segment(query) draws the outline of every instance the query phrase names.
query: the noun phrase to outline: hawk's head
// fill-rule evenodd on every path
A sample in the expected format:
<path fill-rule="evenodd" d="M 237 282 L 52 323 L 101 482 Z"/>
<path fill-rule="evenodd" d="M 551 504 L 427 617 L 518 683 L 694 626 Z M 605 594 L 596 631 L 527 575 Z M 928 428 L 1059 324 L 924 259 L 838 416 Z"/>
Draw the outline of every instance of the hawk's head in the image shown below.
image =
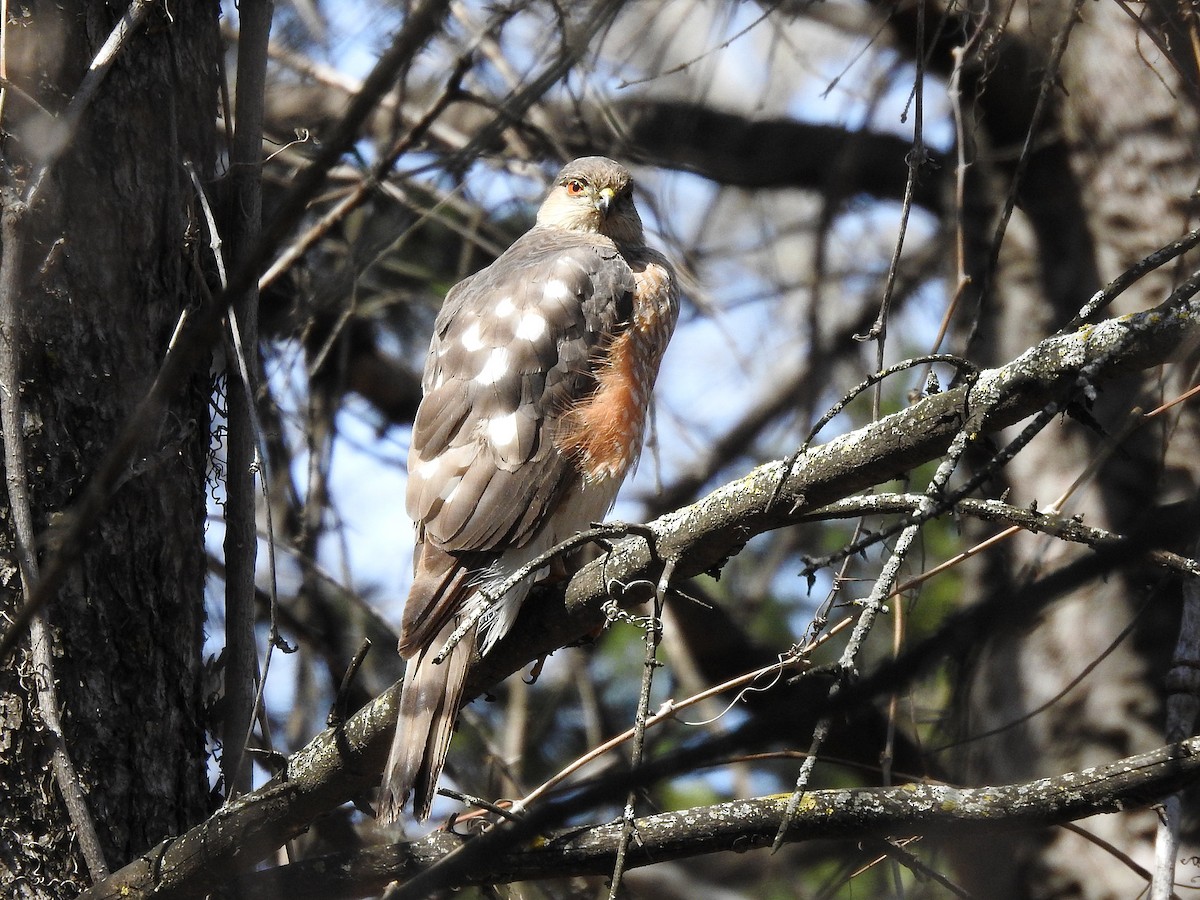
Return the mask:
<path fill-rule="evenodd" d="M 594 156 L 577 159 L 565 166 L 558 175 L 555 185 L 538 212 L 536 224 L 605 235 L 621 244 L 641 244 L 643 239 L 642 224 L 634 203 L 630 173 L 618 163 L 605 157 Z"/>

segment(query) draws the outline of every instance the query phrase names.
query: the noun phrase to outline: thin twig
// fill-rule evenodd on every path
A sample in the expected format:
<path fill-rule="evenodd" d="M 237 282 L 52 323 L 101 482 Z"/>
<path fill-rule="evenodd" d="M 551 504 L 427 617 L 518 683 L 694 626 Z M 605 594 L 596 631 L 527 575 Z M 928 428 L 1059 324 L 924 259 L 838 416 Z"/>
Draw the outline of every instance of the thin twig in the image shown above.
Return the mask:
<path fill-rule="evenodd" d="M 1154 409 L 1144 414 L 1144 418 L 1148 420 L 1164 413 L 1179 404 L 1187 401 L 1200 394 L 1200 384 L 1198 384 L 1170 400 L 1164 402 Z"/>
<path fill-rule="evenodd" d="M 638 705 L 636 713 L 630 766 L 636 771 L 642 764 L 645 747 L 645 736 L 649 714 L 650 695 L 655 671 L 660 665 L 657 659 L 658 646 L 661 639 L 662 610 L 671 578 L 678 562 L 678 558 L 670 558 L 665 561 L 662 574 L 657 585 L 652 613 L 645 625 L 645 653 Z M 609 900 L 616 900 L 625 868 L 627 852 L 634 833 L 634 808 L 638 791 L 636 787 L 632 787 L 628 794 L 623 812 L 621 837 L 618 843 L 609 893 Z"/>
<path fill-rule="evenodd" d="M 189 159 L 184 159 L 183 165 L 190 178 L 204 218 L 209 239 L 209 245 L 214 265 L 217 269 L 218 282 L 222 290 L 226 290 L 228 285 L 228 275 L 226 267 L 219 227 L 198 173 L 193 162 Z M 179 328 L 173 338 L 177 337 Z"/>
<path fill-rule="evenodd" d="M 770 17 L 778 3 L 769 3 L 760 15 L 729 37 L 714 46 L 709 47 L 687 60 L 644 77 L 620 80 L 615 87 L 620 90 L 663 79 L 671 75 L 686 71 L 713 54 L 726 49 L 743 36 L 751 31 Z"/>
<path fill-rule="evenodd" d="M 921 503 L 921 511 L 901 532 L 893 550 L 875 582 L 839 661 L 840 676 L 830 687 L 829 696 L 831 703 L 845 684 L 857 676 L 857 659 L 867 636 L 898 578 L 901 565 L 915 540 L 925 519 L 921 518 L 938 505 L 934 499 L 942 495 L 975 430 L 986 417 L 989 407 L 985 401 L 974 409 L 970 417 L 955 437 L 930 482 Z M 828 736 L 833 721 L 827 714 L 818 721 L 806 759 L 802 765 L 773 845 L 773 853 L 782 846 L 810 778 L 821 748 Z"/>
<path fill-rule="evenodd" d="M 423 137 L 449 105 L 460 95 L 462 80 L 472 64 L 470 55 L 462 55 L 458 60 L 447 81 L 446 87 L 429 108 L 403 137 L 394 142 L 392 146 L 375 164 L 368 175 L 361 180 L 355 188 L 286 249 L 259 278 L 259 289 L 264 289 L 290 268 L 339 222 L 368 199 L 372 192 L 385 177 L 397 160 Z"/>
<path fill-rule="evenodd" d="M 1153 876 L 1150 870 L 1139 864 L 1128 852 L 1093 833 L 1075 822 L 1066 822 L 1058 824 L 1059 828 L 1072 833 L 1101 850 L 1119 862 L 1131 872 L 1144 880 L 1149 884 Z M 1182 900 L 1177 894 L 1172 893 L 1171 900 Z"/>
<path fill-rule="evenodd" d="M 867 334 L 855 338 L 862 341 L 871 340 L 876 342 L 876 369 L 883 369 L 886 347 L 887 325 L 894 293 L 895 284 L 912 210 L 914 192 L 918 176 L 928 158 L 923 135 L 924 110 L 923 97 L 926 52 L 925 43 L 925 3 L 918 1 L 916 20 L 916 43 L 914 83 L 914 118 L 913 143 L 906 160 L 908 168 L 897 235 L 889 265 L 879 312 L 875 322 Z M 882 391 L 877 388 L 873 397 L 872 417 L 878 419 L 881 413 Z"/>
<path fill-rule="evenodd" d="M 1166 245 L 1151 253 L 1127 269 L 1102 289 L 1096 292 L 1068 323 L 1057 333 L 1061 335 L 1071 332 L 1091 320 L 1129 287 L 1137 282 L 1146 275 L 1178 257 L 1200 243 L 1200 228 L 1191 231 L 1177 240 Z"/>
<path fill-rule="evenodd" d="M 986 29 L 986 18 L 980 16 L 976 26 L 963 45 L 952 48 L 950 52 L 953 64 L 946 90 L 955 131 L 956 160 L 954 182 L 954 242 L 956 277 L 954 291 L 947 305 L 930 350 L 938 353 L 961 301 L 972 281 L 971 276 L 967 274 L 966 231 L 964 218 L 967 169 L 974 163 L 967 157 L 971 146 L 968 137 L 963 106 L 961 84 L 964 65 L 968 53 Z M 932 367 L 928 367 L 920 382 L 924 384 Z"/>
<path fill-rule="evenodd" d="M 1003 209 L 996 226 L 990 246 L 989 257 L 983 274 L 979 292 L 979 303 L 981 310 L 988 300 L 994 278 L 998 269 L 1001 250 L 1010 220 L 1018 198 L 1025 172 L 1029 165 L 1035 140 L 1039 137 L 1039 128 L 1046 111 L 1051 89 L 1057 85 L 1060 74 L 1061 60 L 1066 50 L 1071 32 L 1077 22 L 1081 20 L 1080 11 L 1085 0 L 1074 0 L 1054 40 L 1048 57 L 1043 67 L 1038 93 L 1025 133 L 1023 145 L 1019 153 L 1010 182 Z M 973 328 L 978 329 L 978 318 Z M 968 343 L 974 343 L 973 334 Z"/>
<path fill-rule="evenodd" d="M 53 115 L 40 104 L 37 99 L 23 90 L 20 86 L 5 75 L 0 74 L 0 102 L 10 93 L 22 102 L 28 105 L 39 114 L 49 119 L 53 119 Z M 7 35 L 7 21 L 0 25 L 0 34 Z M 0 6 L 6 13 L 7 7 L 7 0 L 0 0 Z M 0 104 L 0 114 L 2 114 L 4 104 Z"/>
<path fill-rule="evenodd" d="M 956 896 L 969 900 L 973 895 L 953 882 L 939 871 L 928 865 L 917 856 L 909 851 L 893 838 L 888 840 L 874 840 L 866 842 L 868 847 L 877 847 L 882 855 L 878 861 L 882 861 L 884 857 L 892 859 L 912 871 L 918 878 L 933 880 Z"/>
<path fill-rule="evenodd" d="M 509 809 L 476 796 L 444 787 L 439 787 L 437 793 L 464 804 L 477 807 L 497 815 L 506 820 L 516 822 L 520 822 L 520 816 Z M 454 825 L 466 817 L 455 813 L 451 818 L 446 830 L 452 830 Z"/>
<path fill-rule="evenodd" d="M 1068 518 L 1049 511 L 1014 506 L 995 499 L 976 499 L 962 498 L 947 511 L 956 516 L 967 516 L 990 522 L 1011 523 L 1011 527 L 902 584 L 897 590 L 902 591 L 909 589 L 948 567 L 993 545 L 996 541 L 1020 530 L 1053 536 L 1066 541 L 1083 544 L 1096 549 L 1121 542 L 1125 537 L 1114 532 L 1084 524 L 1076 518 Z M 853 496 L 805 513 L 800 518 L 805 521 L 913 512 L 919 509 L 922 499 L 920 494 L 881 493 Z M 1200 577 L 1200 560 L 1169 551 L 1151 549 L 1145 556 L 1151 562 L 1177 574 Z"/>
<path fill-rule="evenodd" d="M 1000 725 L 945 744 L 927 749 L 928 753 L 935 754 L 989 738 L 1013 729 L 1051 709 L 1080 684 L 1116 650 L 1133 632 L 1150 601 L 1148 597 L 1133 615 L 1124 629 L 1099 653 L 1095 653 L 1079 673 L 1072 678 L 1052 696 L 1034 708 Z"/>
<path fill-rule="evenodd" d="M 974 376 L 978 370 L 976 366 L 963 358 L 952 354 L 933 353 L 904 360 L 872 374 L 846 392 L 836 403 L 831 406 L 811 428 L 799 448 L 789 459 L 782 470 L 779 481 L 771 501 L 772 506 L 797 463 L 823 428 L 839 414 L 855 399 L 869 388 L 898 373 L 919 366 L 940 363 L 954 366 L 960 374 L 965 373 L 967 378 Z"/>
<path fill-rule="evenodd" d="M 848 618 L 842 620 L 810 644 L 781 656 L 777 662 L 737 676 L 698 692 L 680 701 L 669 700 L 653 715 L 647 718 L 645 727 L 650 728 L 672 719 L 677 719 L 680 711 L 732 690 L 739 689 L 737 696 L 726 706 L 725 711 L 731 709 L 748 694 L 755 691 L 769 690 L 771 686 L 758 688 L 754 683 L 768 677 L 773 686 L 788 669 L 807 665 L 807 654 L 849 626 L 852 620 Z M 586 766 L 634 737 L 636 728 L 631 727 L 596 746 L 563 768 L 551 778 L 514 803 L 512 808 L 517 811 L 527 809 L 536 800 Z M 680 721 L 685 725 L 698 726 L 709 724 L 711 720 L 700 722 Z"/>

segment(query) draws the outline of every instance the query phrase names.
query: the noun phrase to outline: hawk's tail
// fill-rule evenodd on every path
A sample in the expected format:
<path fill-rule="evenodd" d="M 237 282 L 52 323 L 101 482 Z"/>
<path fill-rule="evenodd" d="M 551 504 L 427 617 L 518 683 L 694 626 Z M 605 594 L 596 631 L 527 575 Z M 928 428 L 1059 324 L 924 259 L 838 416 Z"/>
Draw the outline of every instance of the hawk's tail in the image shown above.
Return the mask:
<path fill-rule="evenodd" d="M 396 730 L 380 790 L 378 820 L 384 824 L 396 823 L 411 792 L 417 820 L 427 819 L 450 742 L 462 698 L 467 672 L 475 648 L 475 627 L 467 633 L 441 664 L 434 664 L 433 658 L 453 632 L 456 624 L 452 618 L 433 641 L 408 661 L 405 673 Z"/>

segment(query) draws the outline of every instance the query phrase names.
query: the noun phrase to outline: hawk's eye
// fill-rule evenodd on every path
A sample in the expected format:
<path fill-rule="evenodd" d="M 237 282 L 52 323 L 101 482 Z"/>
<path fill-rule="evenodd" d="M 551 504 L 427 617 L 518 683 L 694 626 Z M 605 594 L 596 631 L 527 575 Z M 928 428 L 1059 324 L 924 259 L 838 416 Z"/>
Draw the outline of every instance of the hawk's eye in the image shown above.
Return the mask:
<path fill-rule="evenodd" d="M 577 196 L 582 195 L 585 191 L 585 187 L 583 182 L 577 179 L 572 179 L 566 183 L 566 187 L 567 193 L 571 196 Z"/>

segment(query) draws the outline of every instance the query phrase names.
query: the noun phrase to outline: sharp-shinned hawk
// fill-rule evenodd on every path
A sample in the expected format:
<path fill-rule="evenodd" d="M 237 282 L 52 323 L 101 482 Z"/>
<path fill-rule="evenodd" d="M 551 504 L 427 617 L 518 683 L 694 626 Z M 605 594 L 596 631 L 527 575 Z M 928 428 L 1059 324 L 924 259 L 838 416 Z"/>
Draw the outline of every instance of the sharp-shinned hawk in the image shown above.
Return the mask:
<path fill-rule="evenodd" d="M 605 516 L 639 454 L 653 385 L 679 310 L 676 276 L 664 256 L 646 246 L 628 171 L 607 157 L 586 157 L 567 164 L 538 212 L 536 224 L 491 265 L 452 288 L 438 317 L 423 376 L 424 396 L 413 424 L 406 506 L 417 528 L 413 583 L 404 612 L 399 651 L 407 660 L 398 723 L 381 790 L 379 819 L 394 822 L 411 792 L 417 818 L 427 818 L 452 734 L 473 655 L 486 653 L 508 631 L 538 574 L 531 575 L 491 603 L 480 591 L 500 586 L 531 560 Z M 463 622 L 472 624 L 441 664 L 433 658 Z"/>

